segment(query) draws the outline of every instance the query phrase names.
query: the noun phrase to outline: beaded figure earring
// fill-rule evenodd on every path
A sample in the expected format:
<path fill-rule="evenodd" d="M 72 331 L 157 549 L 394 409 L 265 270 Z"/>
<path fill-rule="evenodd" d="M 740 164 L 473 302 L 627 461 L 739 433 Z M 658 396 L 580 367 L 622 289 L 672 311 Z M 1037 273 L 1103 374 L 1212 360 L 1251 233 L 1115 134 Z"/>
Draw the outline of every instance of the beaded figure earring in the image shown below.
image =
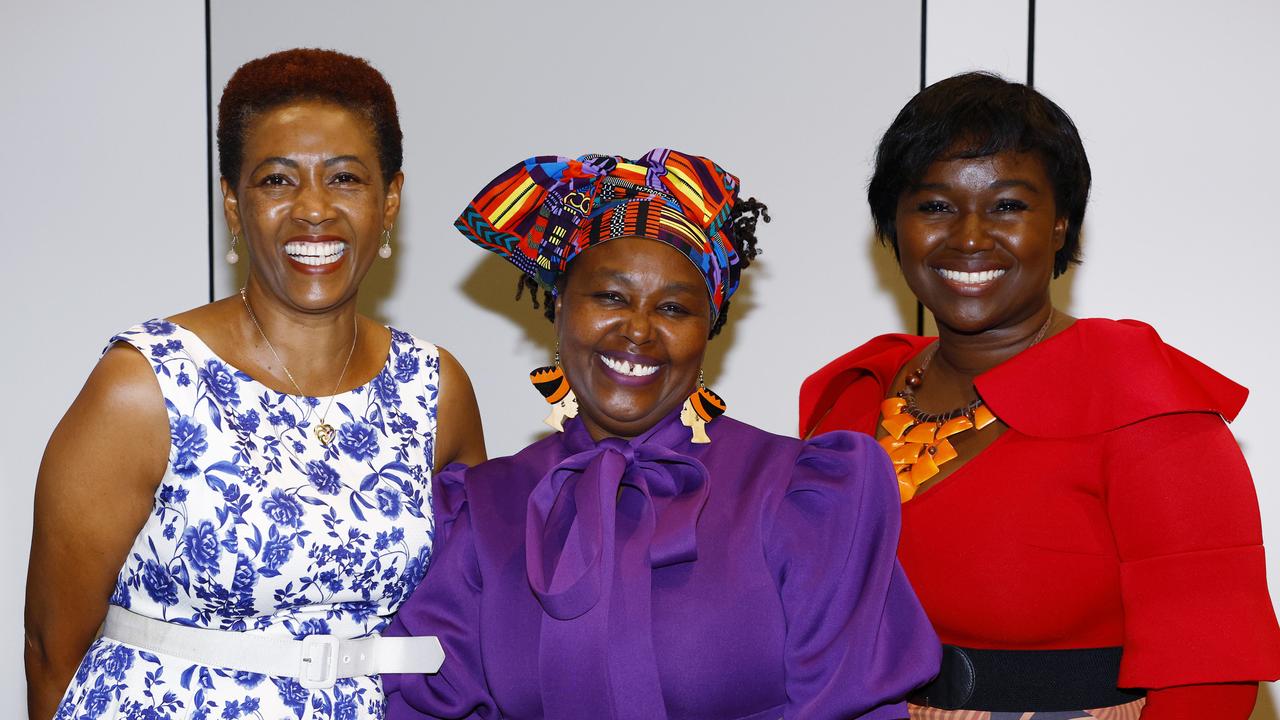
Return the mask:
<path fill-rule="evenodd" d="M 225 259 L 228 264 L 234 265 L 238 262 L 239 258 L 236 248 L 238 240 L 238 235 L 233 232 L 231 236 L 230 248 L 226 254 Z"/>
<path fill-rule="evenodd" d="M 543 421 L 557 432 L 564 432 L 563 424 L 566 419 L 575 417 L 578 413 L 578 406 L 576 398 L 560 365 L 560 357 L 557 349 L 553 365 L 540 367 L 530 372 L 530 381 L 551 406 L 551 412 Z"/>
<path fill-rule="evenodd" d="M 691 441 L 695 444 L 709 444 L 711 440 L 706 431 L 706 425 L 724 413 L 728 407 L 721 397 L 706 387 L 703 371 L 699 370 L 698 386 L 695 390 L 686 400 L 680 414 L 680 422 L 691 429 Z"/>

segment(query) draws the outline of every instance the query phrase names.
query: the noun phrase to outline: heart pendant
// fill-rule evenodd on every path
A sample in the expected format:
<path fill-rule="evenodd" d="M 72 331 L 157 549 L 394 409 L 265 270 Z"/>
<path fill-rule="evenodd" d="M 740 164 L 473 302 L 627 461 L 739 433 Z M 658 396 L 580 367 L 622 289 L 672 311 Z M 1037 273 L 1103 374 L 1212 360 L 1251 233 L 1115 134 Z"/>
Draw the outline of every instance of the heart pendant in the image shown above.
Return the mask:
<path fill-rule="evenodd" d="M 326 423 L 320 423 L 314 430 L 315 437 L 320 441 L 323 446 L 328 446 L 334 438 L 335 432 L 332 426 Z"/>

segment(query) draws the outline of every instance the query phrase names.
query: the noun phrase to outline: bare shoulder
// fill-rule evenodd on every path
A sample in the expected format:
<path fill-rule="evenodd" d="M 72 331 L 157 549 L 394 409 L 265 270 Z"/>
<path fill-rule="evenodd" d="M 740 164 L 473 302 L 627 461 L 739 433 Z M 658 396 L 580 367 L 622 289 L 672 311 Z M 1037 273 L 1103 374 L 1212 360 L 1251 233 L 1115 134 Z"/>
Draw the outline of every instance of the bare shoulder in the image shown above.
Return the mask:
<path fill-rule="evenodd" d="M 440 359 L 440 391 L 438 401 L 438 423 L 435 465 L 438 470 L 454 462 L 472 465 L 487 460 L 481 418 L 471 382 L 461 363 L 445 348 L 437 346 Z"/>
<path fill-rule="evenodd" d="M 442 385 L 447 379 L 456 381 L 460 379 L 465 381 L 470 385 L 469 377 L 461 364 L 453 354 L 443 347 L 436 346 L 439 354 L 440 362 L 440 370 Z"/>
<path fill-rule="evenodd" d="M 448 411 L 462 410 L 468 407 L 474 409 L 476 402 L 474 390 L 468 374 L 458 359 L 445 348 L 437 346 L 440 362 L 439 374 L 440 378 L 440 411 Z"/>
<path fill-rule="evenodd" d="M 128 422 L 127 416 L 164 416 L 163 396 L 149 360 L 137 349 L 123 342 L 117 342 L 110 347 L 90 374 L 81 392 L 71 408 L 83 405 L 88 409 L 111 414 L 118 420 Z"/>
<path fill-rule="evenodd" d="M 64 471 L 92 464 L 98 467 L 140 471 L 142 475 L 160 478 L 167 460 L 168 418 L 161 389 L 147 358 L 134 348 L 124 343 L 116 343 L 103 356 L 53 433 L 46 451 L 41 470 L 41 480 L 65 477 Z"/>

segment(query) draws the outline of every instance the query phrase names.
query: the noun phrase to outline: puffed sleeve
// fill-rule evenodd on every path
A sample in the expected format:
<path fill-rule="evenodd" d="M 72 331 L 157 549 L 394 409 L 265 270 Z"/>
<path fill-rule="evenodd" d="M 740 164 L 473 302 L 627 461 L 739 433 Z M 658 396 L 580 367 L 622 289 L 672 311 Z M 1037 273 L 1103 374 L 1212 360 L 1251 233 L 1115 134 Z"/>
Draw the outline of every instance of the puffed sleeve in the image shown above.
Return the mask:
<path fill-rule="evenodd" d="M 832 432 L 807 442 L 797 461 L 790 485 L 779 505 L 771 528 L 766 528 L 766 556 L 780 590 L 787 629 L 784 664 L 788 700 L 784 717 L 789 720 L 906 718 L 904 696 L 937 675 L 941 647 L 896 558 L 900 526 L 900 499 L 888 457 L 869 436 L 847 432 Z"/>
<path fill-rule="evenodd" d="M 1194 702 L 1197 694 L 1239 695 L 1245 688 L 1212 685 L 1275 679 L 1280 673 L 1280 634 L 1267 589 L 1260 519 L 1255 491 L 1242 454 L 1221 417 L 1210 413 L 1179 413 L 1153 418 L 1109 433 L 1106 474 L 1108 511 L 1120 560 L 1125 633 L 1120 686 L 1153 688 L 1144 718 L 1181 717 L 1176 706 Z M 1165 699 L 1159 689 L 1184 686 Z"/>
<path fill-rule="evenodd" d="M 413 594 L 401 607 L 384 634 L 390 636 L 436 635 L 441 642 L 445 658 L 439 673 L 433 675 L 413 674 L 383 674 L 382 680 L 386 696 L 386 719 L 391 720 L 415 720 L 420 718 L 485 719 L 499 717 L 496 706 L 488 691 L 484 676 L 479 639 L 479 609 L 481 581 L 465 494 L 465 468 L 459 465 L 450 467 L 435 477 L 432 502 L 436 523 L 435 549 L 428 572 Z"/>

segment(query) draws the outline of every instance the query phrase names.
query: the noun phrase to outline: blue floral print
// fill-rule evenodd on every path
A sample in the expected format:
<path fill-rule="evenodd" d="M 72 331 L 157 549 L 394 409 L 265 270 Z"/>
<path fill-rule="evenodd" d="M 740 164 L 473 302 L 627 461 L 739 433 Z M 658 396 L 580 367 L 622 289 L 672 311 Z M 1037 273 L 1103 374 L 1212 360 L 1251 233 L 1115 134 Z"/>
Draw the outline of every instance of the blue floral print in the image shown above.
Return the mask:
<path fill-rule="evenodd" d="M 111 339 L 132 345 L 149 360 L 161 385 L 169 417 L 171 444 L 168 470 L 157 489 L 153 510 L 121 569 L 110 602 L 139 614 L 191 627 L 303 637 L 320 633 L 359 638 L 379 631 L 424 575 L 430 559 L 433 525 L 429 511 L 439 366 L 437 348 L 394 329 L 386 366 L 369 384 L 334 397 L 326 421 L 338 430 L 330 446 L 321 446 L 313 434 L 323 407 L 321 399 L 281 394 L 218 358 L 194 333 L 166 320 L 150 320 Z M 208 667 L 177 658 L 157 655 L 104 638 L 92 644 L 58 710 L 55 720 L 220 720 L 227 719 L 366 720 L 383 717 L 383 697 L 377 678 L 345 678 L 329 689 L 306 690 L 292 677 L 268 677 L 241 669 Z"/>
<path fill-rule="evenodd" d="M 401 506 L 401 494 L 388 488 L 379 488 L 377 491 L 377 497 L 379 509 L 388 519 L 395 519 L 400 516 Z"/>
<path fill-rule="evenodd" d="M 417 357 L 406 355 L 402 355 L 396 358 L 395 373 L 395 379 L 400 383 L 407 383 L 413 380 L 419 369 L 419 362 Z"/>
<path fill-rule="evenodd" d="M 178 601 L 177 586 L 168 569 L 154 560 L 146 560 L 142 569 L 140 581 L 148 596 L 157 603 L 164 606 L 176 605 Z"/>
<path fill-rule="evenodd" d="M 341 488 L 341 484 L 336 471 L 323 461 L 311 460 L 306 464 L 306 474 L 310 482 L 321 494 L 334 495 L 338 494 Z"/>
<path fill-rule="evenodd" d="M 246 374 L 232 369 L 226 364 L 217 359 L 212 358 L 207 360 L 199 372 L 201 380 L 206 384 L 210 392 L 220 404 L 234 406 L 240 405 L 239 388 L 240 380 L 252 380 Z"/>
<path fill-rule="evenodd" d="M 378 435 L 376 429 L 370 425 L 362 422 L 349 422 L 343 424 L 339 433 L 339 447 L 355 460 L 366 460 L 375 456 L 378 452 Z"/>
<path fill-rule="evenodd" d="M 174 457 L 172 464 L 173 472 L 182 478 L 191 478 L 201 471 L 195 463 L 208 448 L 206 427 L 188 416 L 178 416 L 171 424 L 171 441 Z"/>
<path fill-rule="evenodd" d="M 277 488 L 272 490 L 270 497 L 262 500 L 261 505 L 263 512 L 276 524 L 282 526 L 298 527 L 304 511 L 301 503 L 288 493 Z"/>
<path fill-rule="evenodd" d="M 148 334 L 157 337 L 163 337 L 173 334 L 178 327 L 174 324 L 162 319 L 155 319 L 147 321 L 141 325 L 142 334 Z"/>

